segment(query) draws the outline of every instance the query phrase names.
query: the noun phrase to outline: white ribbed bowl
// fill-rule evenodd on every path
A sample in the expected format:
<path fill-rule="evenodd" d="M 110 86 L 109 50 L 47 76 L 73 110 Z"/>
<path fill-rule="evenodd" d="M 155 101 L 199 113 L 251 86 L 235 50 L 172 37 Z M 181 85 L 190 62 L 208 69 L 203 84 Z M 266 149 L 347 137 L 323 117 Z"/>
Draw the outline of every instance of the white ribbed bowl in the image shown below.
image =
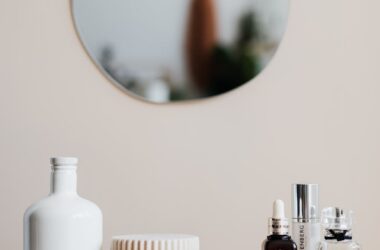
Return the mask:
<path fill-rule="evenodd" d="M 141 235 L 133 235 L 117 236 L 113 237 L 112 245 L 111 250 L 199 250 L 199 239 L 197 236 L 177 234 L 145 234 Z"/>

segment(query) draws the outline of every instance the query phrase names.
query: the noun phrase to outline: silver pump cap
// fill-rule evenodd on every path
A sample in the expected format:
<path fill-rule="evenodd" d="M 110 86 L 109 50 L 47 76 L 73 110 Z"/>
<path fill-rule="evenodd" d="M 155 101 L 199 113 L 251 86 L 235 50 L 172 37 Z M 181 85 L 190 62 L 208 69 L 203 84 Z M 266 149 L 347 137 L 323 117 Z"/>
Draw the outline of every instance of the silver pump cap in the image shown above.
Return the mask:
<path fill-rule="evenodd" d="M 318 219 L 319 215 L 319 188 L 318 184 L 292 184 L 292 215 L 293 219 L 302 220 L 314 220 Z"/>

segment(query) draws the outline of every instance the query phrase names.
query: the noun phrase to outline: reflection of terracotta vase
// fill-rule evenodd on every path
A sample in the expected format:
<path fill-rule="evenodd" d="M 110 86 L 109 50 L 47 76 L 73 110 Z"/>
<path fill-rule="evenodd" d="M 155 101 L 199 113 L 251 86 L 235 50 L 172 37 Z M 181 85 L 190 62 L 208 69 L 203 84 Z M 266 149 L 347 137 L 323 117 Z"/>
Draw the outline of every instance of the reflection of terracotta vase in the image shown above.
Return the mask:
<path fill-rule="evenodd" d="M 190 7 L 189 20 L 186 41 L 186 45 L 187 65 L 190 76 L 197 86 L 201 89 L 205 89 L 210 84 L 211 66 L 212 52 L 216 44 L 217 37 L 216 24 L 216 14 L 213 0 L 193 0 Z"/>

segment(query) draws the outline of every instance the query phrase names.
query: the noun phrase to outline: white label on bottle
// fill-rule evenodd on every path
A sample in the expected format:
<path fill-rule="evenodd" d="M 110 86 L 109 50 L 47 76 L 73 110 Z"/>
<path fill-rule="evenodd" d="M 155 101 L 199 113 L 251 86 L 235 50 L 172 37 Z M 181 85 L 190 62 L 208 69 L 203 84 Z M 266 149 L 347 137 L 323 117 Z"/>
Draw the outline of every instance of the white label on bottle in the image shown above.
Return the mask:
<path fill-rule="evenodd" d="M 303 223 L 295 222 L 293 223 L 292 232 L 293 232 L 292 237 L 296 243 L 298 248 L 298 250 L 317 250 L 320 240 L 320 224 L 318 223 Z"/>

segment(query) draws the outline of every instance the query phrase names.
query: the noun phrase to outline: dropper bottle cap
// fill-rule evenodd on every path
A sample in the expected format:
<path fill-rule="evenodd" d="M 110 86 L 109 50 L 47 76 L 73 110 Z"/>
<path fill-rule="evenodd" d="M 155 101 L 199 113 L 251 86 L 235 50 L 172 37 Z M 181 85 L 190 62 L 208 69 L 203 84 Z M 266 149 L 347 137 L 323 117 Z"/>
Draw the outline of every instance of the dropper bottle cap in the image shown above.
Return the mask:
<path fill-rule="evenodd" d="M 288 220 L 285 216 L 285 206 L 283 201 L 281 200 L 275 200 L 273 204 L 273 215 L 269 220 L 268 227 L 269 225 L 269 234 L 272 235 L 288 235 L 289 233 L 289 225 Z"/>

